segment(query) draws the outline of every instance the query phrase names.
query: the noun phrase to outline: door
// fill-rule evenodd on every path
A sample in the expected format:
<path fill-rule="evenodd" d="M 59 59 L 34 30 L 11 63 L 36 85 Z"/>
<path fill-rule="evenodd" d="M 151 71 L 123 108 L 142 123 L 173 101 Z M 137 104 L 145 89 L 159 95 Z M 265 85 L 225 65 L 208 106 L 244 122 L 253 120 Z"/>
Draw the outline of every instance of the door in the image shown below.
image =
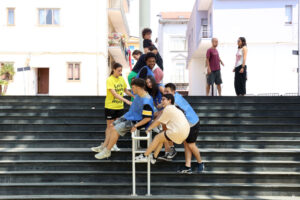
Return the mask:
<path fill-rule="evenodd" d="M 38 94 L 49 94 L 49 68 L 38 68 Z"/>

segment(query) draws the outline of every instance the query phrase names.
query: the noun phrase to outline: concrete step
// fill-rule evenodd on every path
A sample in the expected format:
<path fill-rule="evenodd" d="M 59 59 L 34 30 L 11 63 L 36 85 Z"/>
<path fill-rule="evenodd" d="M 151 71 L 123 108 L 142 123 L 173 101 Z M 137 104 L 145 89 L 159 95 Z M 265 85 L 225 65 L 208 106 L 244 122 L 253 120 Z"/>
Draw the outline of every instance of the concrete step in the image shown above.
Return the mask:
<path fill-rule="evenodd" d="M 272 140 L 276 141 L 278 140 L 282 141 L 287 140 L 300 140 L 300 131 L 296 132 L 284 132 L 279 130 L 270 132 L 266 131 L 253 131 L 255 132 L 247 131 L 206 131 L 200 130 L 198 137 L 198 141 L 207 140 L 258 140 L 267 140 L 265 141 Z M 61 131 L 34 131 L 36 132 L 20 131 L 21 132 L 15 131 L 0 131 L 0 139 L 12 140 L 19 139 L 80 139 L 92 139 L 103 140 L 105 136 L 105 132 L 100 130 L 94 131 L 67 131 L 69 130 Z M 126 134 L 123 138 L 130 139 L 130 134 Z"/>
<path fill-rule="evenodd" d="M 240 183 L 245 184 L 249 183 L 256 184 L 264 183 L 269 184 L 269 183 L 276 184 L 300 184 L 300 172 L 229 172 L 213 171 L 200 173 L 202 174 L 195 173 L 191 175 L 181 174 L 176 172 L 164 171 L 156 172 L 151 172 L 151 181 L 153 184 L 161 182 L 161 177 L 164 177 L 164 182 L 175 183 L 173 182 L 201 183 Z M 1 183 L 45 183 L 52 182 L 63 183 L 67 182 L 90 183 L 112 183 L 118 180 L 118 183 L 131 184 L 132 180 L 132 171 L 11 171 L 9 172 L 0 172 L 0 177 Z M 144 183 L 147 175 L 147 171 L 142 171 L 140 172 L 136 172 L 136 179 L 137 183 Z"/>
<path fill-rule="evenodd" d="M 177 182 L 175 183 L 161 182 L 152 184 L 152 195 L 160 195 L 162 192 L 166 195 L 182 195 L 186 194 L 201 195 L 231 195 L 235 196 L 239 195 L 244 196 L 295 196 L 299 196 L 300 186 L 299 184 L 267 184 L 263 183 L 259 184 L 254 184 L 250 183 L 246 184 L 236 183 L 238 184 L 222 183 L 193 183 Z M 105 195 L 114 194 L 117 190 L 120 195 L 131 195 L 131 185 L 122 183 L 80 183 L 76 182 L 64 183 L 51 182 L 47 183 L 0 183 L 0 195 L 43 195 Z M 138 194 L 142 195 L 146 194 L 146 183 L 140 183 L 136 185 Z"/>
<path fill-rule="evenodd" d="M 86 110 L 78 109 L 74 110 L 66 109 L 39 110 L 38 109 L 34 110 L 25 110 L 27 109 L 17 110 L 16 109 L 2 110 L 0 113 L 0 119 L 9 117 L 10 118 L 32 118 L 36 117 L 43 118 L 50 117 L 54 118 L 75 117 L 96 117 L 104 119 L 104 108 L 102 109 L 84 109 Z M 266 117 L 271 118 L 296 118 L 300 117 L 300 111 L 295 110 L 287 111 L 279 111 L 281 112 L 275 111 L 265 110 L 257 111 L 253 110 L 253 111 L 242 110 L 238 112 L 234 110 L 204 110 L 194 109 L 200 118 L 246 118 L 262 118 Z"/>
<path fill-rule="evenodd" d="M 103 142 L 104 142 L 104 139 L 11 139 L 0 139 L 0 146 L 3 148 L 85 148 L 95 146 L 97 146 Z M 244 140 L 235 139 L 231 140 L 198 140 L 197 145 L 201 148 L 235 148 L 237 149 L 242 148 L 246 148 L 269 149 L 267 148 L 276 149 L 295 149 L 300 148 L 300 140 L 287 140 L 283 141 L 277 140 Z M 132 140 L 130 138 L 126 139 L 122 138 L 118 140 L 118 146 L 121 148 L 131 148 L 132 144 Z M 142 141 L 142 146 L 146 147 L 146 141 Z"/>
<path fill-rule="evenodd" d="M 203 160 L 245 160 L 249 161 L 254 160 L 293 161 L 300 161 L 300 149 L 221 149 L 217 148 L 207 149 L 200 149 Z M 7 148 L 0 148 L 0 160 L 94 160 L 94 152 L 91 152 L 90 148 L 17 148 L 13 149 Z M 113 160 L 129 160 L 132 158 L 131 155 L 132 150 L 130 149 L 123 148 L 118 152 L 112 152 L 112 156 L 108 159 Z M 175 160 L 184 160 L 184 152 L 182 148 L 177 148 L 178 154 L 175 158 Z M 143 151 L 146 149 L 142 149 Z"/>
<path fill-rule="evenodd" d="M 95 160 L 0 160 L 0 172 L 19 171 L 128 171 L 132 170 L 132 159 L 124 160 L 99 160 L 93 159 Z M 232 172 L 287 172 L 285 173 L 294 172 L 300 172 L 300 161 L 289 161 L 257 160 L 209 160 L 203 159 L 205 166 L 205 171 L 208 172 L 217 171 Z M 158 162 L 154 165 L 151 166 L 151 170 L 155 172 L 166 171 L 171 172 L 175 172 L 184 165 L 185 161 L 182 157 L 182 159 L 173 160 L 172 162 Z M 138 164 L 136 167 L 137 171 L 146 171 L 146 165 L 142 164 Z M 195 171 L 196 163 L 194 160 L 192 163 L 193 170 Z"/>
<path fill-rule="evenodd" d="M 154 195 L 146 196 L 142 195 L 138 196 L 126 195 L 14 195 L 4 196 L 0 196 L 0 200 L 16 200 L 14 199 L 25 200 L 29 199 L 32 200 L 79 200 L 77 199 L 84 200 L 140 200 L 155 200 L 153 199 L 160 200 L 300 200 L 300 197 L 290 196 L 235 196 L 226 195 L 228 196 L 216 195 Z"/>

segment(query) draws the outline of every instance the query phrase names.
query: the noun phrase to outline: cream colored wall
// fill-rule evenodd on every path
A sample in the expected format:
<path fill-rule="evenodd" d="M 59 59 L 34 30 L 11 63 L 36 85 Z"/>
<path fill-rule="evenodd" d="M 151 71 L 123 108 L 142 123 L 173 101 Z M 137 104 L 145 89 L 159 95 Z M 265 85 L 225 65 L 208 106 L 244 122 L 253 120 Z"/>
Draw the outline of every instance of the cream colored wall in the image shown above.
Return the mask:
<path fill-rule="evenodd" d="M 36 83 L 36 72 L 33 68 L 44 67 L 50 68 L 49 91 L 49 95 L 105 95 L 106 81 L 108 69 L 107 64 L 107 34 L 108 30 L 107 19 L 107 1 L 99 0 L 78 0 L 74 1 L 68 0 L 45 0 L 41 1 L 31 0 L 1 0 L 0 9 L 5 11 L 7 7 L 15 7 L 15 26 L 11 27 L 7 27 L 6 12 L 0 12 L 0 61 L 13 61 L 15 68 L 24 67 L 26 59 L 30 57 L 30 64 L 32 71 L 28 73 L 27 94 L 35 95 L 37 86 Z M 60 25 L 56 26 L 40 26 L 38 23 L 38 8 L 60 8 Z M 81 62 L 81 82 L 67 82 L 67 62 Z M 19 95 L 24 94 L 22 73 L 17 72 L 13 82 L 9 85 L 8 94 Z"/>

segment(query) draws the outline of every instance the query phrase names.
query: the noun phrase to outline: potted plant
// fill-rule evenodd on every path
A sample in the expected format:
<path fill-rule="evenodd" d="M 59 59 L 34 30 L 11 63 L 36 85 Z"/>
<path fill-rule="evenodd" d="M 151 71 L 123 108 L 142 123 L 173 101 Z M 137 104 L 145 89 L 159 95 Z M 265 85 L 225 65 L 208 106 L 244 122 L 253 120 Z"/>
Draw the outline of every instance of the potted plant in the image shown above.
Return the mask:
<path fill-rule="evenodd" d="M 13 65 L 14 64 L 8 63 L 7 63 L 2 66 L 1 65 L 0 74 L 0 85 L 2 86 L 3 90 L 1 94 L 2 95 L 4 95 L 6 93 L 9 82 L 9 80 L 12 80 L 15 73 L 15 71 Z"/>

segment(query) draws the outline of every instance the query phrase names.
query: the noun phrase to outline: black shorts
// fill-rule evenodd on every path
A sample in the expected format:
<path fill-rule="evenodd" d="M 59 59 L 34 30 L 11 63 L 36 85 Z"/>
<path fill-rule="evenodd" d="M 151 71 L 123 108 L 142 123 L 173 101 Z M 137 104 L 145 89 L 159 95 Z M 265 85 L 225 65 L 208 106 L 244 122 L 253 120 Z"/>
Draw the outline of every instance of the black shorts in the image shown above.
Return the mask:
<path fill-rule="evenodd" d="M 109 109 L 105 108 L 105 119 L 108 120 L 114 120 L 118 118 L 119 118 L 124 115 L 124 109 L 115 110 L 113 109 Z"/>
<path fill-rule="evenodd" d="M 197 139 L 198 133 L 200 129 L 200 122 L 197 123 L 197 124 L 190 128 L 190 132 L 188 138 L 186 140 L 187 143 L 193 143 L 197 141 Z"/>
<path fill-rule="evenodd" d="M 218 71 L 212 71 L 211 74 L 207 75 L 207 84 L 210 85 L 214 84 L 215 83 L 217 85 L 223 84 L 222 83 L 221 73 L 220 70 L 216 70 Z"/>

